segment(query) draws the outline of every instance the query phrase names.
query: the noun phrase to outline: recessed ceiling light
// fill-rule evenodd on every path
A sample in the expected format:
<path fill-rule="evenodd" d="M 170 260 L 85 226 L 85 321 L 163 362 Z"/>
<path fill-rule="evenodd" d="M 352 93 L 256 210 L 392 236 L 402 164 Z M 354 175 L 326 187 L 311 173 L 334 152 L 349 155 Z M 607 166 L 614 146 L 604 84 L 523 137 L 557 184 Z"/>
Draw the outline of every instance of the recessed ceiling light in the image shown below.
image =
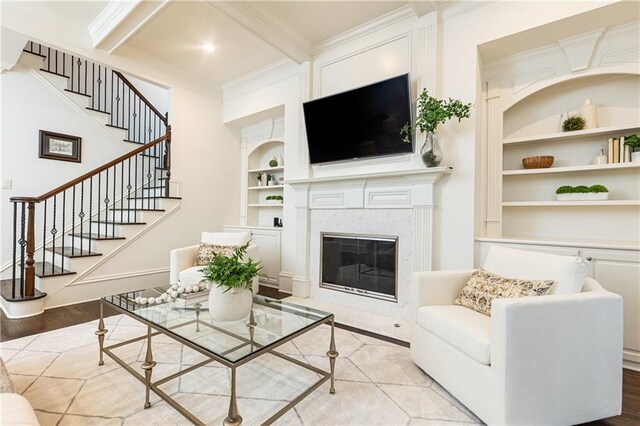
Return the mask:
<path fill-rule="evenodd" d="M 211 52 L 215 51 L 215 46 L 210 43 L 204 43 L 202 46 L 203 50 L 207 52 Z"/>

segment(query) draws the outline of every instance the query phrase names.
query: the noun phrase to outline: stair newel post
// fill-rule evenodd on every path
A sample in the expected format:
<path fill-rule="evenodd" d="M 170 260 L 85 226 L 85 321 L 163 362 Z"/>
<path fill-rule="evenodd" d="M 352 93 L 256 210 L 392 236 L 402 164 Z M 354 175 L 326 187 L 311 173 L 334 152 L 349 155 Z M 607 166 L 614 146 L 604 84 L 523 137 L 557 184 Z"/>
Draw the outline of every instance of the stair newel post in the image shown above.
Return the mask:
<path fill-rule="evenodd" d="M 167 125 L 167 135 L 166 133 L 167 138 L 165 141 L 165 159 L 166 177 L 165 196 L 168 197 L 170 196 L 170 188 L 171 166 L 171 136 L 172 138 L 171 129 L 171 125 Z"/>
<path fill-rule="evenodd" d="M 35 262 L 34 258 L 35 250 L 35 201 L 32 200 L 27 202 L 27 224 L 26 247 L 25 276 L 25 297 L 33 297 L 35 294 L 35 268 L 34 266 Z"/>

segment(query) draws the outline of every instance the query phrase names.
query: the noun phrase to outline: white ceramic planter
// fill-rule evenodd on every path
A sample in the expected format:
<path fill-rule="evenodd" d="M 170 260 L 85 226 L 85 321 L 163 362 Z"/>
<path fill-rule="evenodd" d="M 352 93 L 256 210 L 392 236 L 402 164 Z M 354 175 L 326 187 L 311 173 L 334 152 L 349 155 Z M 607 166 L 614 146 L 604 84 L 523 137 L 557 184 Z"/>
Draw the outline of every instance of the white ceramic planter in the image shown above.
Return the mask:
<path fill-rule="evenodd" d="M 560 194 L 556 194 L 557 201 L 601 201 L 609 199 L 609 192 L 604 192 L 602 193 L 582 193 Z"/>
<path fill-rule="evenodd" d="M 631 161 L 635 163 L 640 163 L 640 151 L 636 151 L 631 153 Z"/>
<path fill-rule="evenodd" d="M 222 286 L 212 283 L 209 295 L 209 312 L 213 321 L 235 321 L 243 319 L 249 316 L 252 306 L 252 292 L 247 289 L 242 289 L 234 288 L 225 292 L 226 288 Z"/>
<path fill-rule="evenodd" d="M 282 204 L 282 200 L 265 200 L 267 204 Z"/>

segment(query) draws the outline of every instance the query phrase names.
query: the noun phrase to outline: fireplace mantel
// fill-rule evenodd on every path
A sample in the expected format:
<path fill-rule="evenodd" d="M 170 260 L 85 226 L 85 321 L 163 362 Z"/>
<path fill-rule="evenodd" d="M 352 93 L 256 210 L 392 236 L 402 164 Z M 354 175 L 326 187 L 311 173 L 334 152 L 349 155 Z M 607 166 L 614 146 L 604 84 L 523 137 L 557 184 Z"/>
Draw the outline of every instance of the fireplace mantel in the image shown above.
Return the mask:
<path fill-rule="evenodd" d="M 433 216 L 432 211 L 435 206 L 435 186 L 442 176 L 453 172 L 451 167 L 438 167 L 409 170 L 299 179 L 285 181 L 295 192 L 294 205 L 297 211 L 295 228 L 296 232 L 296 270 L 292 282 L 293 295 L 299 297 L 309 297 L 310 282 L 309 277 L 310 245 L 310 211 L 332 210 L 363 209 L 372 211 L 386 209 L 411 209 L 413 213 L 413 271 L 430 271 L 432 264 Z M 376 234 L 384 234 L 383 229 Z"/>

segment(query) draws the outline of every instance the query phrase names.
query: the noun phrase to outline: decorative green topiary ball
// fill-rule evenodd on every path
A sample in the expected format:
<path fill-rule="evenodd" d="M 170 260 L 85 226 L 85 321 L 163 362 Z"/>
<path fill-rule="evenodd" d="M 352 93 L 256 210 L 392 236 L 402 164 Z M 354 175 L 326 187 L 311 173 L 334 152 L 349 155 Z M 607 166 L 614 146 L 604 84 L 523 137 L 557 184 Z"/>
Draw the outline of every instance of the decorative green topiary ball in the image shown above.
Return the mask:
<path fill-rule="evenodd" d="M 269 166 L 272 167 L 277 167 L 278 165 L 278 163 L 276 159 L 274 158 L 269 161 Z"/>
<path fill-rule="evenodd" d="M 562 124 L 562 128 L 564 132 L 575 131 L 584 129 L 585 125 L 585 120 L 579 115 L 572 115 L 567 118 Z"/>
<path fill-rule="evenodd" d="M 590 188 L 584 185 L 580 185 L 573 188 L 573 190 L 574 193 L 586 193 L 590 192 Z"/>
<path fill-rule="evenodd" d="M 599 185 L 597 184 L 590 187 L 589 188 L 589 192 L 594 193 L 604 193 L 609 192 L 607 188 L 603 185 Z"/>
<path fill-rule="evenodd" d="M 568 185 L 565 185 L 558 188 L 557 187 L 556 194 L 566 194 L 575 192 L 573 187 Z"/>

